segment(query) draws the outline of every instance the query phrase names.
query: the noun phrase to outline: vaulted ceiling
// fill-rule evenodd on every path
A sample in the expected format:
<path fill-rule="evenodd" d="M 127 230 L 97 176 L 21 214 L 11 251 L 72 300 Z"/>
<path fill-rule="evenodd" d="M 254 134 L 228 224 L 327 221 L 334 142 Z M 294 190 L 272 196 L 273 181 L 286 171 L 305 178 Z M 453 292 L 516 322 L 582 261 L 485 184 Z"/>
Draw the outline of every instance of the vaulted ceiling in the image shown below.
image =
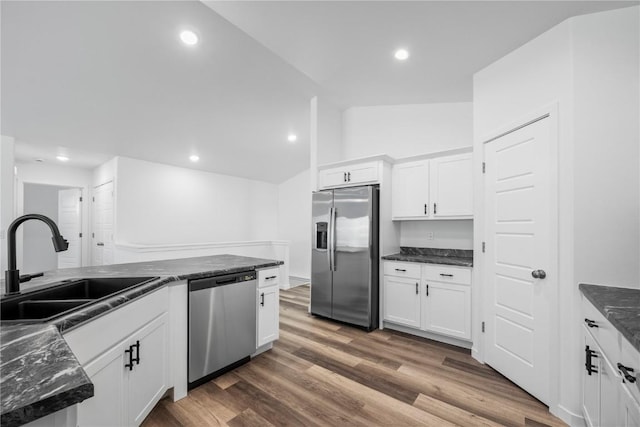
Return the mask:
<path fill-rule="evenodd" d="M 309 100 L 316 95 L 327 97 L 340 106 L 472 101 L 472 74 L 570 16 L 632 5 L 639 2 L 581 1 L 466 1 L 339 1 L 221 1 L 33 2 L 1 1 L 1 111 L 0 134 L 16 137 L 17 157 L 27 162 L 38 156 L 50 161 L 62 149 L 73 159 L 85 159 L 78 166 L 90 166 L 112 156 L 118 155 L 278 183 L 309 167 Z M 183 46 L 177 35 L 183 29 L 193 29 L 201 41 L 195 46 Z M 410 59 L 402 63 L 391 56 L 397 47 L 410 49 Z M 297 143 L 287 142 L 289 132 L 298 135 Z M 190 154 L 200 155 L 197 165 L 188 160 Z"/>

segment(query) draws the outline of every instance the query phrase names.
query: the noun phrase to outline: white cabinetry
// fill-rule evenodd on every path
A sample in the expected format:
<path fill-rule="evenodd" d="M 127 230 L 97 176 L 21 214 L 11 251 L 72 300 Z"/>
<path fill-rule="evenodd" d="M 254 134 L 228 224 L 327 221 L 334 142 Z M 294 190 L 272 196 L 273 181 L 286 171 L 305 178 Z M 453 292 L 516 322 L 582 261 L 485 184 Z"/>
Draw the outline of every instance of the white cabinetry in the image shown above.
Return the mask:
<path fill-rule="evenodd" d="M 583 359 L 582 380 L 582 410 L 587 426 L 591 427 L 624 426 L 640 426 L 640 391 L 636 383 L 626 380 L 621 367 L 632 368 L 636 373 L 640 366 L 640 355 L 620 333 L 593 306 L 590 302 L 583 297 L 582 310 L 584 318 L 584 324 L 582 328 Z"/>
<path fill-rule="evenodd" d="M 392 218 L 396 220 L 411 219 L 464 219 L 471 218 L 473 214 L 472 198 L 473 194 L 472 175 L 472 153 L 459 154 L 407 162 L 398 163 L 393 166 L 392 177 Z"/>
<path fill-rule="evenodd" d="M 469 268 L 439 265 L 411 263 L 392 261 L 384 261 L 384 270 L 383 318 L 385 322 L 389 322 L 388 326 L 397 325 L 407 326 L 418 331 L 424 331 L 463 340 L 471 340 L 471 276 Z"/>
<path fill-rule="evenodd" d="M 168 376 L 168 289 L 164 287 L 89 323 L 65 334 L 65 338 L 94 385 L 94 396 L 78 405 L 77 416 L 79 426 L 139 425 L 153 408 L 169 387 Z"/>
<path fill-rule="evenodd" d="M 279 269 L 277 268 L 258 270 L 257 307 L 257 347 L 259 348 L 271 343 L 279 338 Z"/>
<path fill-rule="evenodd" d="M 374 184 L 379 182 L 381 174 L 382 161 L 369 161 L 367 162 L 355 163 L 335 167 L 323 168 L 319 170 L 319 176 L 318 184 L 320 189 L 341 187 L 370 184 Z"/>
<path fill-rule="evenodd" d="M 430 206 L 429 195 L 429 160 L 424 160 L 420 161 L 410 162 L 395 165 L 392 170 L 392 214 L 393 218 L 428 218 Z"/>

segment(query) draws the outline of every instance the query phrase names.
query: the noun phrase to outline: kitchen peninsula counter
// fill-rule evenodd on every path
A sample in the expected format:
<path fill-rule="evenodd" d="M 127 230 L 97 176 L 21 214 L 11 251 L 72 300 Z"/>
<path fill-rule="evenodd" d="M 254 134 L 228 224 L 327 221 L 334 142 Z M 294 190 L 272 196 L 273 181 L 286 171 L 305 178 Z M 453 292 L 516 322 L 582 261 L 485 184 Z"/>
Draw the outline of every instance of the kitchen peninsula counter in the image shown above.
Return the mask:
<path fill-rule="evenodd" d="M 107 299 L 87 306 L 49 323 L 32 324 L 22 324 L 14 322 L 0 322 L 2 345 L 0 349 L 0 374 L 2 389 L 0 400 L 0 423 L 4 426 L 16 426 L 24 424 L 75 404 L 93 396 L 93 385 L 65 341 L 61 333 L 75 328 L 162 287 L 182 281 L 282 265 L 282 261 L 224 254 L 212 256 L 90 267 L 54 270 L 45 273 L 43 277 L 21 284 L 21 292 L 26 293 L 35 290 L 42 289 L 66 280 L 97 277 L 158 277 Z M 3 280 L 0 284 L 4 290 Z"/>

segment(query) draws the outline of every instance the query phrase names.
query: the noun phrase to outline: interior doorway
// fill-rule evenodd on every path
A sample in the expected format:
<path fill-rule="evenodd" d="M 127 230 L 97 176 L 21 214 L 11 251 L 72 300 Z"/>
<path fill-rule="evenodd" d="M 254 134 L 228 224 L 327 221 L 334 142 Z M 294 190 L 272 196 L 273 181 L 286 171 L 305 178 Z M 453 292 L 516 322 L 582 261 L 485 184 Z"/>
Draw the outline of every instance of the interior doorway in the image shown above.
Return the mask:
<path fill-rule="evenodd" d="M 44 215 L 52 219 L 58 226 L 62 235 L 69 241 L 69 247 L 67 251 L 56 253 L 53 249 L 51 242 L 51 232 L 46 225 L 38 221 L 27 221 L 22 226 L 22 264 L 20 269 L 22 274 L 42 272 L 62 268 L 82 267 L 82 211 L 81 207 L 82 193 L 82 188 L 30 183 L 24 183 L 23 192 L 23 213 L 35 213 Z"/>

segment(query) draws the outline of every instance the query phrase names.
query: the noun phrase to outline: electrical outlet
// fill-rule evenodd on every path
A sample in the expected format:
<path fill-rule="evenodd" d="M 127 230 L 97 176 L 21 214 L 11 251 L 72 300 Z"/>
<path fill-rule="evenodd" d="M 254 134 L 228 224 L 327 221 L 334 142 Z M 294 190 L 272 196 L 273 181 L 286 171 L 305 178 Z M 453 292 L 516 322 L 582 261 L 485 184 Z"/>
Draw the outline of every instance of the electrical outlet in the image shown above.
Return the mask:
<path fill-rule="evenodd" d="M 427 239 L 430 240 L 434 240 L 434 232 L 428 232 L 427 235 Z"/>

